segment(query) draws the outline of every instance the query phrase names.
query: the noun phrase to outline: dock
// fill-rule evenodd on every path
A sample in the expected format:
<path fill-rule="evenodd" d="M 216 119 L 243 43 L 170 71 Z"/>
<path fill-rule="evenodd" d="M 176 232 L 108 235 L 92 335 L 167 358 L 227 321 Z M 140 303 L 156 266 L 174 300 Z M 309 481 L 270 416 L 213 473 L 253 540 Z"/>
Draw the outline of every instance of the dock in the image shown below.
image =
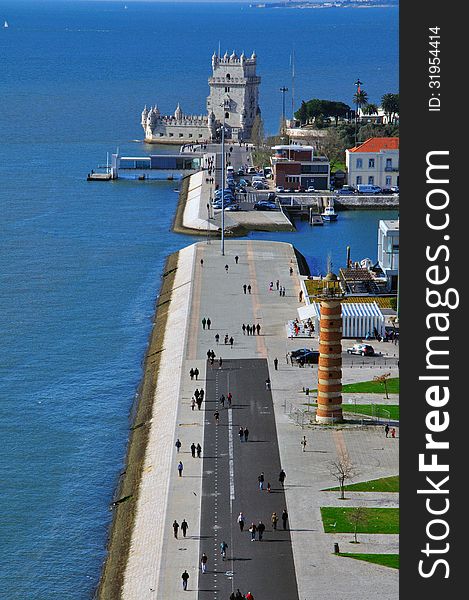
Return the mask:
<path fill-rule="evenodd" d="M 94 172 L 87 174 L 87 181 L 108 181 L 112 179 L 111 173 L 92 173 Z"/>

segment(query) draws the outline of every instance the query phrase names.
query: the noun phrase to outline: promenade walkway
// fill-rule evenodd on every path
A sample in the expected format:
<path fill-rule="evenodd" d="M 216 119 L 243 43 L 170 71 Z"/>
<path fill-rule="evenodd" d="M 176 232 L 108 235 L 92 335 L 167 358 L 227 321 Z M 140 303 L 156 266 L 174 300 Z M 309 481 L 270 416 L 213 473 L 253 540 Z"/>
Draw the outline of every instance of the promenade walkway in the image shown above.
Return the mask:
<path fill-rule="evenodd" d="M 208 349 L 229 362 L 225 366 L 233 369 L 247 359 L 259 359 L 259 377 L 263 378 L 262 369 L 267 369 L 272 383 L 271 405 L 274 411 L 277 438 L 270 461 L 262 454 L 252 456 L 252 468 L 274 473 L 280 464 L 287 474 L 284 494 L 289 516 L 290 538 L 279 544 L 285 548 L 284 562 L 288 564 L 288 552 L 292 553 L 299 599 L 393 600 L 398 594 L 398 573 L 392 569 L 333 555 L 333 544 L 338 541 L 342 551 L 392 553 L 398 552 L 397 536 L 361 535 L 359 547 L 349 545 L 352 534 L 324 534 L 320 513 L 320 506 L 343 506 L 336 492 L 320 491 L 336 484 L 330 473 L 330 463 L 345 450 L 360 472 L 358 481 L 398 474 L 398 439 L 385 438 L 381 428 L 372 427 L 326 428 L 317 426 L 301 429 L 290 417 L 290 407 L 305 410 L 303 387 L 316 388 L 316 368 L 295 368 L 286 362 L 286 352 L 301 346 L 298 340 L 287 340 L 285 333 L 285 321 L 295 318 L 300 287 L 296 259 L 292 246 L 284 243 L 238 240 L 227 240 L 225 244 L 225 256 L 221 256 L 219 242 L 199 243 L 180 251 L 164 346 L 164 357 L 159 375 L 145 468 L 123 591 L 125 600 L 144 600 L 148 598 L 201 600 L 208 597 L 225 600 L 231 585 L 246 593 L 257 567 L 263 572 L 255 589 L 250 589 L 256 600 L 274 599 L 263 579 L 281 577 L 282 569 L 269 567 L 258 554 L 260 550 L 239 556 L 252 560 L 234 562 L 234 568 L 214 563 L 214 529 L 207 526 L 207 493 L 225 507 L 230 504 L 230 485 L 223 478 L 216 493 L 203 486 L 212 485 L 210 462 L 204 461 L 204 445 L 215 443 L 207 434 L 207 428 L 213 428 L 214 376 L 213 367 L 206 368 Z M 351 494 L 346 506 L 398 506 L 397 494 L 363 494 Z M 208 410 L 191 410 L 191 398 L 196 387 L 206 392 Z M 251 423 L 262 418 L 253 411 L 259 390 L 246 403 L 244 421 Z M 231 428 L 225 411 L 220 427 L 231 429 L 236 443 L 240 420 L 233 409 Z M 174 539 L 172 524 L 175 519 L 180 523 L 185 518 L 189 525 L 187 537 Z M 260 336 L 243 336 L 242 323 L 260 324 Z M 200 575 L 200 554 L 210 549 L 208 574 Z M 284 590 L 281 597 L 290 600 L 297 598 L 294 579 L 288 579 L 292 595 Z M 202 458 L 191 458 L 191 442 L 202 444 Z M 182 591 L 181 574 L 186 568 L 189 574 L 188 591 Z M 242 460 L 236 448 L 233 456 L 235 478 Z M 207 461 L 228 461 L 224 445 L 223 456 L 207 455 Z M 266 518 L 267 514 L 243 508 L 249 512 L 246 518 Z M 200 372 L 198 381 L 190 380 L 189 369 L 197 366 Z M 305 453 L 299 444 L 304 434 L 309 442 Z M 177 466 L 180 459 L 184 465 L 183 477 L 178 477 Z M 255 481 L 242 502 L 247 502 L 249 493 L 258 493 Z M 276 281 L 287 290 L 283 298 L 276 289 Z M 233 346 L 224 344 L 225 335 L 234 338 Z M 210 330 L 202 326 L 202 318 L 211 320 Z M 174 445 L 178 437 L 183 444 L 178 454 Z M 251 284 L 251 294 L 244 293 L 243 284 Z M 358 368 L 356 376 L 347 375 L 348 381 L 360 379 Z M 273 359 L 278 357 L 278 370 L 274 369 Z M 251 544 L 242 552 L 251 552 Z"/>

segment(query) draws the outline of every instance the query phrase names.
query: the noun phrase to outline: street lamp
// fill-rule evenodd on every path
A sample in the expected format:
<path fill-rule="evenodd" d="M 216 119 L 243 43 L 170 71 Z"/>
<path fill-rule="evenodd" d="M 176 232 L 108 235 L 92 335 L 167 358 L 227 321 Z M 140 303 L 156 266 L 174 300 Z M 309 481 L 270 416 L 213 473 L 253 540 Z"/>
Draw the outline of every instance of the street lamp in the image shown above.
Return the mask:
<path fill-rule="evenodd" d="M 280 88 L 280 93 L 281 91 L 283 96 L 282 109 L 282 133 L 284 133 L 285 129 L 285 94 L 288 90 L 288 88 L 284 86 Z"/>
<path fill-rule="evenodd" d="M 358 78 L 355 84 L 357 87 L 356 98 L 356 102 L 355 123 L 355 147 L 357 144 L 357 127 L 358 109 L 359 99 L 360 89 L 360 85 L 364 82 L 361 82 Z"/>

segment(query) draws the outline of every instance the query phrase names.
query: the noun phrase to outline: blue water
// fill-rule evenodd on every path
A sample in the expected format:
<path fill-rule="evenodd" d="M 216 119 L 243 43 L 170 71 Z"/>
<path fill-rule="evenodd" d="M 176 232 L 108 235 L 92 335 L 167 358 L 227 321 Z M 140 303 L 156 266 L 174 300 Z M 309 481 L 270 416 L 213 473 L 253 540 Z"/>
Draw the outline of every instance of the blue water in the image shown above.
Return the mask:
<path fill-rule="evenodd" d="M 128 416 L 141 376 L 141 367 L 165 256 L 195 240 L 169 232 L 177 199 L 172 183 L 87 183 L 83 177 L 119 145 L 123 151 L 142 152 L 139 114 L 143 105 L 157 102 L 163 111 L 173 111 L 178 99 L 186 112 L 204 112 L 211 53 L 217 47 L 257 52 L 262 83 L 260 100 L 267 131 L 276 132 L 281 110 L 280 85 L 289 85 L 289 52 L 296 49 L 297 100 L 318 96 L 351 102 L 356 76 L 363 80 L 371 100 L 376 101 L 386 92 L 397 91 L 398 29 L 396 9 L 300 11 L 255 10 L 239 4 L 157 4 L 116 2 L 0 1 L 0 21 L 8 19 L 9 30 L 0 29 L 0 307 L 0 417 L 2 456 L 0 471 L 2 518 L 0 549 L 0 599 L 71 600 L 90 598 L 99 578 L 111 515 L 108 508 L 124 459 L 129 425 Z M 376 258 L 377 219 L 396 213 L 342 212 L 337 223 L 312 228 L 302 223 L 296 233 L 254 235 L 293 242 L 307 257 L 313 273 L 324 271 L 328 251 L 336 265 L 343 264 L 346 243 L 351 245 L 353 259 Z"/>

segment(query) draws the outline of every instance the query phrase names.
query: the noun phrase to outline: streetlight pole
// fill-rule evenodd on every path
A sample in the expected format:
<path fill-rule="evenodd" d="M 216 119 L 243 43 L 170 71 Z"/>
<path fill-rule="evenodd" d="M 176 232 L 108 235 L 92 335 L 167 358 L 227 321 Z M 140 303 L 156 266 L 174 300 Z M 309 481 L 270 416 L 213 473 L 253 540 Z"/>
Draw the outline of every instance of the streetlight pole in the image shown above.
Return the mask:
<path fill-rule="evenodd" d="M 356 102 L 355 123 L 355 147 L 357 144 L 357 129 L 358 109 L 360 88 L 360 85 L 364 82 L 361 82 L 358 78 L 355 84 L 357 87 L 356 98 Z"/>
<path fill-rule="evenodd" d="M 286 133 L 285 132 L 285 94 L 288 90 L 288 88 L 284 86 L 280 88 L 280 92 L 281 91 L 283 96 L 282 109 L 282 134 Z"/>

